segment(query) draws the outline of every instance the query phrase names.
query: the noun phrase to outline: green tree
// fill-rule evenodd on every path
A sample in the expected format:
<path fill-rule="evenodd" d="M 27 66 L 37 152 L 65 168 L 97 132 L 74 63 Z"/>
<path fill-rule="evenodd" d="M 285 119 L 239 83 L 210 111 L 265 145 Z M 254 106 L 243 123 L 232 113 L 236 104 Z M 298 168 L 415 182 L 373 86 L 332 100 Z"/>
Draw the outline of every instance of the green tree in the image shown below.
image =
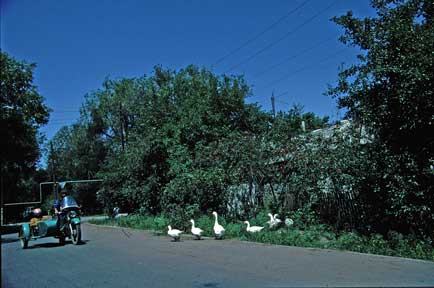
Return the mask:
<path fill-rule="evenodd" d="M 56 181 L 77 180 L 95 179 L 106 157 L 107 150 L 104 142 L 98 134 L 96 134 L 93 125 L 89 124 L 86 118 L 82 115 L 76 123 L 70 126 L 63 126 L 47 144 L 48 158 L 47 171 L 55 175 Z M 83 205 L 83 209 L 87 213 L 93 213 L 99 206 L 96 200 L 96 193 L 99 187 L 99 184 L 91 184 L 72 184 L 71 189 L 79 202 Z"/>
<path fill-rule="evenodd" d="M 0 80 L 0 135 L 1 143 L 0 156 L 2 184 L 2 194 L 5 188 L 8 192 L 2 195 L 5 202 L 11 201 L 26 200 L 29 180 L 31 183 L 31 177 L 36 169 L 36 165 L 40 155 L 39 145 L 43 137 L 37 131 L 42 125 L 47 123 L 49 115 L 49 108 L 43 103 L 44 99 L 37 91 L 36 87 L 33 83 L 33 74 L 36 64 L 28 64 L 16 60 L 5 53 L 1 51 L 0 56 L 1 65 Z"/>
<path fill-rule="evenodd" d="M 279 112 L 276 116 L 272 121 L 273 124 L 269 132 L 271 138 L 275 141 L 287 141 L 291 139 L 296 136 L 306 132 L 307 133 L 314 130 L 326 127 L 330 117 L 323 117 L 321 118 L 310 112 L 305 113 L 303 110 L 305 108 L 299 104 L 294 104 L 293 107 L 286 112 Z M 302 126 L 302 122 L 304 122 L 304 132 Z"/>
<path fill-rule="evenodd" d="M 90 125 L 84 121 L 80 121 L 70 126 L 63 126 L 46 145 L 46 149 L 48 153 L 47 171 L 55 174 L 57 181 L 61 181 L 77 179 L 91 179 L 95 178 L 106 156 L 106 150 L 104 141 L 98 135 L 94 133 L 94 129 Z"/>
<path fill-rule="evenodd" d="M 233 132 L 257 133 L 267 125 L 257 120 L 266 119 L 256 104 L 245 104 L 244 99 L 250 94 L 250 90 L 241 77 L 216 76 L 207 70 L 191 66 L 179 71 L 166 70 L 157 65 L 153 75 L 130 79 L 106 80 L 102 89 L 89 94 L 84 109 L 88 113 L 91 125 L 104 139 L 109 150 L 107 160 L 99 175 L 106 180 L 104 188 L 99 195 L 108 204 L 121 203 L 131 209 L 139 209 L 151 213 L 158 213 L 173 207 L 180 209 L 188 207 L 192 213 L 225 207 L 224 187 L 228 180 L 223 163 L 227 163 L 211 147 L 217 147 Z M 179 183 L 186 184 L 180 187 Z"/>
<path fill-rule="evenodd" d="M 431 235 L 434 227 L 433 209 L 434 197 L 434 175 L 432 167 L 434 160 L 434 30 L 433 24 L 434 12 L 434 3 L 430 0 L 374 0 L 371 5 L 377 10 L 377 17 L 357 19 L 350 12 L 333 20 L 344 28 L 345 34 L 341 37 L 342 42 L 359 48 L 362 53 L 358 56 L 360 63 L 343 70 L 339 75 L 339 81 L 336 87 L 331 88 L 327 93 L 337 98 L 339 107 L 348 109 L 347 116 L 367 127 L 374 136 L 375 140 L 372 157 L 376 157 L 377 174 L 371 185 L 371 194 L 366 196 L 374 215 L 378 215 L 377 221 L 385 227 L 410 231 L 419 230 Z"/>
<path fill-rule="evenodd" d="M 262 186 L 271 181 L 278 181 L 273 175 L 275 171 L 266 165 L 277 151 L 276 147 L 285 146 L 292 137 L 303 133 L 300 122 L 305 121 L 307 132 L 325 126 L 328 118 L 320 118 L 311 113 L 304 113 L 301 106 L 297 106 L 273 119 L 269 113 L 263 112 L 257 104 L 246 104 L 245 100 L 250 94 L 250 89 L 242 77 L 217 76 L 207 70 L 192 66 L 175 71 L 156 66 L 152 75 L 135 78 L 107 79 L 99 90 L 88 93 L 78 122 L 70 127 L 62 128 L 53 139 L 53 157 L 60 177 L 67 178 L 88 171 L 97 171 L 97 177 L 104 180 L 98 196 L 108 211 L 115 206 L 132 211 L 155 214 L 166 213 L 176 224 L 198 213 L 208 213 L 213 210 L 226 213 L 230 204 L 237 201 L 229 191 L 232 186 L 255 182 Z M 248 194 L 242 195 L 244 205 L 243 212 L 253 215 L 263 206 L 264 193 L 257 193 L 253 202 Z M 240 216 L 239 211 L 230 215 Z"/>

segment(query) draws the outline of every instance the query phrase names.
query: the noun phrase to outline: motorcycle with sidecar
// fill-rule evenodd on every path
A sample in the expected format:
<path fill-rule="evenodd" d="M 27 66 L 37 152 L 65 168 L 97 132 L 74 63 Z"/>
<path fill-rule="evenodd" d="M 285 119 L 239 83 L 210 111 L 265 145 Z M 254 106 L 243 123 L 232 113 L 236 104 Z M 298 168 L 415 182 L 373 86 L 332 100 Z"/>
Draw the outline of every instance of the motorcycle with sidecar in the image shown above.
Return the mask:
<path fill-rule="evenodd" d="M 58 227 L 57 222 L 57 217 L 53 217 L 53 219 L 37 222 L 35 226 L 31 226 L 27 223 L 22 224 L 19 231 L 19 237 L 22 249 L 26 249 L 30 240 L 34 240 L 47 237 L 54 237 L 59 239 L 59 244 L 64 246 L 66 238 L 71 239 L 73 244 L 79 244 L 81 241 L 81 229 L 80 208 L 75 200 L 72 196 L 66 196 L 62 199 L 60 211 L 61 215 L 64 219 L 62 227 Z"/>

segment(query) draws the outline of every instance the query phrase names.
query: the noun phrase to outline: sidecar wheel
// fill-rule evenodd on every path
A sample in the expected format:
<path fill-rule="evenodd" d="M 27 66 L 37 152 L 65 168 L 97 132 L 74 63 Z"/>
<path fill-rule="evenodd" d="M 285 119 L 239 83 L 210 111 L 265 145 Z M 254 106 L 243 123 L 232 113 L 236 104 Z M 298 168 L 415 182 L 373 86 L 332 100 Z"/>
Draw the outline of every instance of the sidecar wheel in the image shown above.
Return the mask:
<path fill-rule="evenodd" d="M 29 241 L 24 238 L 20 238 L 21 245 L 22 249 L 24 249 L 28 248 L 28 243 Z"/>
<path fill-rule="evenodd" d="M 71 237 L 73 244 L 78 245 L 81 241 L 81 228 L 80 224 L 78 224 L 73 227 L 71 233 Z"/>
<path fill-rule="evenodd" d="M 18 236 L 20 240 L 22 250 L 23 249 L 24 249 L 28 248 L 28 244 L 29 240 L 27 238 L 26 240 L 24 229 L 22 226 L 19 231 L 19 235 Z"/>

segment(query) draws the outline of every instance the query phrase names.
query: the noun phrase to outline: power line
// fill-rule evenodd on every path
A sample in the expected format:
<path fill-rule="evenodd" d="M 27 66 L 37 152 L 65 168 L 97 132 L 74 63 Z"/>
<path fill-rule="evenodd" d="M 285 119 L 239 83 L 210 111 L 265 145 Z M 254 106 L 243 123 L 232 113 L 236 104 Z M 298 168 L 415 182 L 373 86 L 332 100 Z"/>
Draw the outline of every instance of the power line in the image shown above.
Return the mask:
<path fill-rule="evenodd" d="M 63 118 L 61 119 L 52 119 L 46 124 L 55 123 L 67 123 L 68 121 L 68 123 L 79 120 L 76 118 Z"/>
<path fill-rule="evenodd" d="M 77 110 L 56 110 L 58 109 L 51 111 L 51 113 L 78 113 L 81 111 Z"/>
<path fill-rule="evenodd" d="M 59 124 L 70 124 L 73 122 L 69 122 L 65 120 L 66 121 L 51 121 L 43 126 L 54 124 L 54 125 Z"/>
<path fill-rule="evenodd" d="M 46 124 L 40 127 L 41 128 L 47 127 L 50 126 L 69 126 L 72 124 L 70 123 L 49 123 L 47 124 Z"/>
<path fill-rule="evenodd" d="M 340 0 L 335 0 L 329 5 L 315 14 L 311 17 L 295 28 L 289 31 L 282 36 L 282 37 L 266 46 L 255 53 L 249 57 L 238 63 L 234 65 L 223 73 L 227 73 L 244 64 L 248 62 L 253 59 L 260 54 L 273 47 L 304 26 L 325 12 L 337 3 Z"/>
<path fill-rule="evenodd" d="M 291 60 L 295 59 L 300 56 L 318 47 L 319 47 L 325 43 L 326 43 L 333 39 L 335 37 L 331 37 L 319 42 L 312 46 L 308 48 L 303 50 L 296 54 L 286 58 L 283 60 L 279 62 L 274 64 L 263 70 L 258 73 L 254 74 L 253 77 L 257 77 Z"/>
<path fill-rule="evenodd" d="M 275 99 L 275 101 L 289 106 L 291 105 L 287 102 L 282 100 Z"/>
<path fill-rule="evenodd" d="M 346 48 L 344 48 L 330 54 L 327 56 L 323 58 L 318 62 L 302 67 L 301 68 L 290 73 L 272 82 L 271 82 L 262 88 L 267 88 L 281 81 L 291 77 L 295 75 L 295 74 L 312 67 L 323 63 L 327 61 L 338 54 L 342 53 Z"/>
<path fill-rule="evenodd" d="M 286 91 L 281 93 L 276 96 L 276 97 L 280 97 L 290 92 L 289 91 L 289 90 Z"/>
<path fill-rule="evenodd" d="M 292 14 L 301 8 L 311 0 L 306 0 L 308 1 L 305 1 L 300 5 L 293 9 L 283 16 L 279 18 L 276 22 L 273 23 L 265 29 L 253 37 L 249 39 L 242 44 L 219 59 L 213 64 L 212 65 L 214 66 L 220 63 L 225 59 L 230 56 L 234 54 L 249 44 L 254 41 L 267 32 L 273 28 Z"/>
<path fill-rule="evenodd" d="M 60 118 L 54 117 L 49 119 L 51 120 L 49 121 L 56 121 L 60 120 L 58 121 L 67 120 L 65 121 L 73 120 L 77 119 L 77 117 L 73 118 L 67 117 L 69 118 Z"/>
<path fill-rule="evenodd" d="M 276 98 L 276 100 L 274 101 L 290 106 L 290 104 L 285 101 L 278 99 L 277 98 L 278 98 L 290 92 L 288 89 L 287 91 L 285 91 L 277 95 Z"/>
<path fill-rule="evenodd" d="M 66 110 L 70 111 L 75 110 L 73 111 L 77 110 L 78 112 L 81 108 L 81 106 L 79 107 L 74 107 L 73 105 L 69 106 L 70 105 L 62 106 L 54 106 L 54 105 L 52 106 L 48 105 L 48 107 L 54 110 Z"/>

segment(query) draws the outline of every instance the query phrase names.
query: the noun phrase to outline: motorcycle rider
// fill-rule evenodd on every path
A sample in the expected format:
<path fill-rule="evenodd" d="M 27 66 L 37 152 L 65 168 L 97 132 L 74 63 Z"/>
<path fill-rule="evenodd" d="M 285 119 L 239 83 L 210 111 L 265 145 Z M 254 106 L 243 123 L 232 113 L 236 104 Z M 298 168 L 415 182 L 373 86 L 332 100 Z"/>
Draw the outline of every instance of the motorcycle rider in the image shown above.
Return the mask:
<path fill-rule="evenodd" d="M 54 201 L 53 208 L 57 217 L 57 226 L 59 233 L 63 228 L 65 220 L 65 216 L 64 213 L 61 213 L 61 207 L 62 201 L 65 196 L 67 196 L 67 191 L 63 189 L 60 193 L 60 199 L 57 199 Z"/>

